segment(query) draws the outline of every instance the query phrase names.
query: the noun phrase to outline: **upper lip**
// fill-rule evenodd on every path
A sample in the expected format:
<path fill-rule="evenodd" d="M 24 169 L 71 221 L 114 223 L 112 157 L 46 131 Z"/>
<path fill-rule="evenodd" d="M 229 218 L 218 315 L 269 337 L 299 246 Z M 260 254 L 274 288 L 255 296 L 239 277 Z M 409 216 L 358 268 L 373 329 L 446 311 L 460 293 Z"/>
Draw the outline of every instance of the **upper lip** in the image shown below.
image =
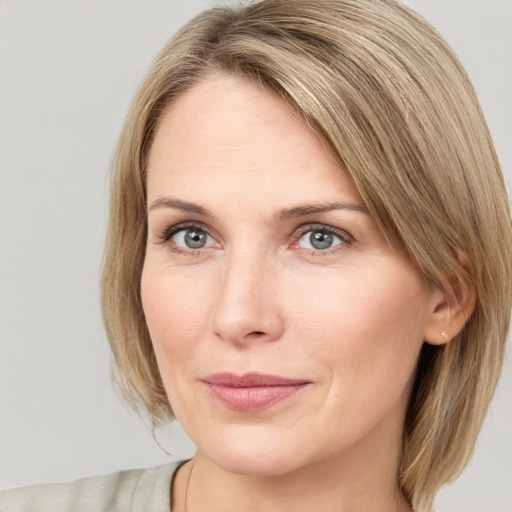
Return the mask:
<path fill-rule="evenodd" d="M 220 373 L 212 374 L 202 379 L 205 382 L 209 384 L 233 387 L 253 387 L 276 386 L 282 386 L 301 385 L 310 383 L 310 380 L 289 378 L 274 375 L 251 372 L 242 375 L 238 375 L 231 373 L 226 372 Z"/>

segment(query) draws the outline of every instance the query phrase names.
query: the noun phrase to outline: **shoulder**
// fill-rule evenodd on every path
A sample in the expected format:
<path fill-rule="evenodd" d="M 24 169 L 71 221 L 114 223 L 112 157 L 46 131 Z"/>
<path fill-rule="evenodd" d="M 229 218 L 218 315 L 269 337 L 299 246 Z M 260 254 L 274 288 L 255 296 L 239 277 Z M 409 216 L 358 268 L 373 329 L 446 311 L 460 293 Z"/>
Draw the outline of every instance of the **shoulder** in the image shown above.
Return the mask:
<path fill-rule="evenodd" d="M 123 511 L 140 512 L 150 509 L 155 512 L 170 512 L 170 485 L 173 475 L 181 463 L 173 463 L 152 468 L 121 471 L 107 475 L 83 478 L 69 483 L 47 484 L 39 484 L 0 492 L 0 512 L 89 512 L 93 510 L 97 512 L 119 512 Z"/>

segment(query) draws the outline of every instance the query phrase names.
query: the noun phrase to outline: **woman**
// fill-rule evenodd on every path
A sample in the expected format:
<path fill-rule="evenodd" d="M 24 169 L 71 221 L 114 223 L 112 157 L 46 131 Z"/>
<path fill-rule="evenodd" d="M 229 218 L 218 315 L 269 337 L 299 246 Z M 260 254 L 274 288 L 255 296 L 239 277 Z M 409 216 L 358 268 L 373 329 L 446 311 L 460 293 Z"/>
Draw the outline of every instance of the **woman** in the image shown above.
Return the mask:
<path fill-rule="evenodd" d="M 111 509 L 152 505 L 151 510 L 246 510 L 256 507 L 265 510 L 430 510 L 437 488 L 454 478 L 467 462 L 499 374 L 511 307 L 511 227 L 507 194 L 490 139 L 472 87 L 456 58 L 436 33 L 408 8 L 389 0 L 291 2 L 268 0 L 239 9 L 212 9 L 193 20 L 163 50 L 135 98 L 119 141 L 112 184 L 111 213 L 103 283 L 105 322 L 125 393 L 132 404 L 146 408 L 156 424 L 176 416 L 197 445 L 197 456 L 186 464 L 111 476 L 38 491 L 15 491 L 2 497 L 11 508 L 35 495 L 53 510 Z"/>

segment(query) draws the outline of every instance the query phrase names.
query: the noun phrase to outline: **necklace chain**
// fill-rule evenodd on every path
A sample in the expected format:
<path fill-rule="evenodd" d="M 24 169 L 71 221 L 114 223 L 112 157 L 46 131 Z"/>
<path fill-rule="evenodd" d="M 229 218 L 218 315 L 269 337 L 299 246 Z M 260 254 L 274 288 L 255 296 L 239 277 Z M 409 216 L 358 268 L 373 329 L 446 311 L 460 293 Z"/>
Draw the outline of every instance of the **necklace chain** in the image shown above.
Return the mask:
<path fill-rule="evenodd" d="M 188 512 L 187 505 L 188 494 L 190 481 L 191 480 L 192 472 L 194 468 L 194 465 L 195 459 L 192 459 L 192 463 L 189 474 L 187 480 L 185 491 L 184 502 L 183 508 L 183 512 Z"/>
<path fill-rule="evenodd" d="M 185 490 L 184 501 L 183 508 L 183 512 L 188 512 L 187 506 L 189 487 L 190 483 L 192 474 L 194 467 L 195 459 L 191 459 L 191 466 L 189 474 L 187 478 L 187 480 Z"/>

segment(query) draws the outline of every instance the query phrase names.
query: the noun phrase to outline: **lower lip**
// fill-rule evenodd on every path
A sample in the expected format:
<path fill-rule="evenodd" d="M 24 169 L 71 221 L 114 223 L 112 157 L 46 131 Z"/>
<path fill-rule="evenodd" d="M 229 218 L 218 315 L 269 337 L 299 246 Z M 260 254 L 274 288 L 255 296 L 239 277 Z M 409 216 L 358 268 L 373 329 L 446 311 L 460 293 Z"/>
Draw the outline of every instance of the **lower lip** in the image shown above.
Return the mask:
<path fill-rule="evenodd" d="M 209 389 L 213 396 L 223 405 L 232 410 L 250 412 L 264 409 L 276 403 L 291 397 L 307 387 L 308 383 L 293 385 L 259 386 L 245 387 L 236 387 L 207 383 Z"/>

